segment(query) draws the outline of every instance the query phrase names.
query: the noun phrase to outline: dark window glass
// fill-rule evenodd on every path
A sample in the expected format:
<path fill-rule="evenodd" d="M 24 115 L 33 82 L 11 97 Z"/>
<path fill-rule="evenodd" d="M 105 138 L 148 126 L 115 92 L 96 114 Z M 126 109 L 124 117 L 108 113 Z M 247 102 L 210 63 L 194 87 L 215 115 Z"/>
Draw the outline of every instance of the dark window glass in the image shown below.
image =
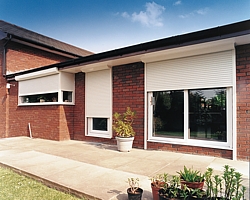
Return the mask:
<path fill-rule="evenodd" d="M 193 90 L 189 90 L 189 118 L 190 138 L 193 139 L 214 140 L 219 141 L 227 141 L 226 134 L 226 88 L 220 88 L 218 89 L 209 89 Z"/>
<path fill-rule="evenodd" d="M 22 99 L 22 103 L 31 103 L 46 102 L 58 102 L 58 93 L 47 93 L 43 94 L 39 94 L 33 95 L 23 96 Z"/>
<path fill-rule="evenodd" d="M 63 102 L 72 102 L 72 92 L 68 91 L 63 91 Z"/>
<path fill-rule="evenodd" d="M 93 118 L 93 130 L 107 131 L 107 118 Z"/>
<path fill-rule="evenodd" d="M 153 92 L 153 96 L 154 98 L 155 104 L 153 107 L 153 135 L 156 136 L 172 138 L 184 138 L 184 92 L 182 91 L 163 91 L 159 92 Z"/>

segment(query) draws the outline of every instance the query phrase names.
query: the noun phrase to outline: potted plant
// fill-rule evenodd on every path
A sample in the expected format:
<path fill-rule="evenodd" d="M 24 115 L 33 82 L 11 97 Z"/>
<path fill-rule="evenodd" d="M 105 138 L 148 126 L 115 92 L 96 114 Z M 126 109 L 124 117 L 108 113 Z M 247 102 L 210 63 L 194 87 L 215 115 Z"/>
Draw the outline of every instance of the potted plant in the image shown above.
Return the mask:
<path fill-rule="evenodd" d="M 159 190 L 165 187 L 167 187 L 168 175 L 167 173 L 162 173 L 164 174 L 159 174 L 151 178 L 151 186 L 153 197 L 154 200 L 159 200 Z"/>
<path fill-rule="evenodd" d="M 139 186 L 139 178 L 128 178 L 128 182 L 130 187 L 127 189 L 128 199 L 129 200 L 141 200 L 142 195 L 143 191 Z"/>
<path fill-rule="evenodd" d="M 180 176 L 181 182 L 181 186 L 185 185 L 189 188 L 195 189 L 199 188 L 198 189 L 202 190 L 204 185 L 205 180 L 204 178 L 204 174 L 202 174 L 199 170 L 195 170 L 191 168 L 186 168 L 188 167 L 184 166 L 184 170 L 183 171 L 181 170 L 178 172 L 177 172 Z"/>
<path fill-rule="evenodd" d="M 188 199 L 189 195 L 189 193 L 187 189 L 186 191 L 186 186 L 183 186 L 185 187 L 181 189 L 180 186 L 180 177 L 177 175 L 173 175 L 169 182 L 161 189 L 159 191 L 159 200 L 184 200 Z"/>
<path fill-rule="evenodd" d="M 189 192 L 189 200 L 205 200 L 207 199 L 206 192 L 205 190 L 202 190 L 198 188 L 194 189 L 190 188 L 187 188 Z M 187 187 L 186 184 L 185 187 Z"/>
<path fill-rule="evenodd" d="M 213 175 L 213 169 L 209 167 L 205 173 L 205 176 L 207 189 L 206 191 L 207 195 L 207 199 L 212 200 L 221 200 L 219 199 L 228 200 L 232 199 L 239 200 L 245 200 L 245 195 L 246 187 L 241 184 L 242 180 L 243 182 L 242 175 L 233 168 L 229 167 L 229 165 L 225 165 L 224 168 L 223 173 L 220 177 L 220 175 Z"/>
<path fill-rule="evenodd" d="M 117 146 L 119 151 L 123 152 L 127 152 L 131 150 L 135 134 L 135 132 L 132 125 L 133 125 L 135 116 L 135 112 L 130 109 L 130 107 L 127 107 L 127 109 L 125 113 L 121 114 L 117 112 L 116 111 L 113 115 L 113 130 L 114 130 L 116 134 Z"/>

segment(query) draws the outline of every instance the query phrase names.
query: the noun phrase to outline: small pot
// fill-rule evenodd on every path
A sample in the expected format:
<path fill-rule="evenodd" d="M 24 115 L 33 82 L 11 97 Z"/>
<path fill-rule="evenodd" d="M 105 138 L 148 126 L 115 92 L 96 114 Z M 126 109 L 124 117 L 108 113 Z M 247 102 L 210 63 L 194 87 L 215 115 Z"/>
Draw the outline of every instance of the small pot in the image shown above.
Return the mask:
<path fill-rule="evenodd" d="M 142 195 L 143 191 L 143 189 L 139 188 L 137 189 L 135 193 L 132 193 L 131 188 L 128 188 L 127 190 L 128 196 L 128 200 L 141 200 Z"/>
<path fill-rule="evenodd" d="M 153 200 L 159 200 L 159 190 L 164 187 L 165 183 L 166 182 L 158 182 L 157 185 L 154 181 L 154 183 L 151 183 L 152 194 L 153 196 Z"/>

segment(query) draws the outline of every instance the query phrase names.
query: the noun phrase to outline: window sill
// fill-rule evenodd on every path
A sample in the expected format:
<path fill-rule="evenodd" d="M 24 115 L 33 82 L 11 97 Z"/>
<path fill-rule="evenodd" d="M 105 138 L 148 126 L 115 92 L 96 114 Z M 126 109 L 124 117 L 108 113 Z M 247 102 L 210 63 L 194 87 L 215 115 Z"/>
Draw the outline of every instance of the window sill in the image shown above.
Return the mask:
<path fill-rule="evenodd" d="M 233 148 L 226 142 L 209 141 L 201 140 L 197 140 L 189 139 L 188 141 L 184 141 L 184 139 L 176 139 L 162 138 L 154 137 L 152 138 L 147 140 L 147 142 L 165 143 L 170 144 L 182 145 L 189 146 L 193 146 L 209 148 L 223 149 L 228 150 L 233 150 Z"/>
<path fill-rule="evenodd" d="M 112 135 L 108 134 L 94 133 L 88 133 L 86 136 L 94 137 L 103 138 L 111 139 L 112 137 Z"/>
<path fill-rule="evenodd" d="M 17 105 L 20 106 L 41 106 L 56 105 L 76 105 L 72 102 L 41 102 L 41 103 L 39 102 L 37 103 L 22 103 Z"/>

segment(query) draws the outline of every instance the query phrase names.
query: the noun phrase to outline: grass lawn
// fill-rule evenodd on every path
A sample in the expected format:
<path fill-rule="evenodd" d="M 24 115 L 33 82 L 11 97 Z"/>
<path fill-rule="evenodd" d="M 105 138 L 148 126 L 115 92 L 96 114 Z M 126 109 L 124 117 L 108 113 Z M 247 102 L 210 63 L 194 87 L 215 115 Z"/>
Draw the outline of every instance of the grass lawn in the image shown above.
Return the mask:
<path fill-rule="evenodd" d="M 69 194 L 64 193 L 48 187 L 39 182 L 27 177 L 23 175 L 20 175 L 12 171 L 12 170 L 0 167 L 0 199 L 3 200 L 78 200 L 80 199 L 76 197 Z"/>

